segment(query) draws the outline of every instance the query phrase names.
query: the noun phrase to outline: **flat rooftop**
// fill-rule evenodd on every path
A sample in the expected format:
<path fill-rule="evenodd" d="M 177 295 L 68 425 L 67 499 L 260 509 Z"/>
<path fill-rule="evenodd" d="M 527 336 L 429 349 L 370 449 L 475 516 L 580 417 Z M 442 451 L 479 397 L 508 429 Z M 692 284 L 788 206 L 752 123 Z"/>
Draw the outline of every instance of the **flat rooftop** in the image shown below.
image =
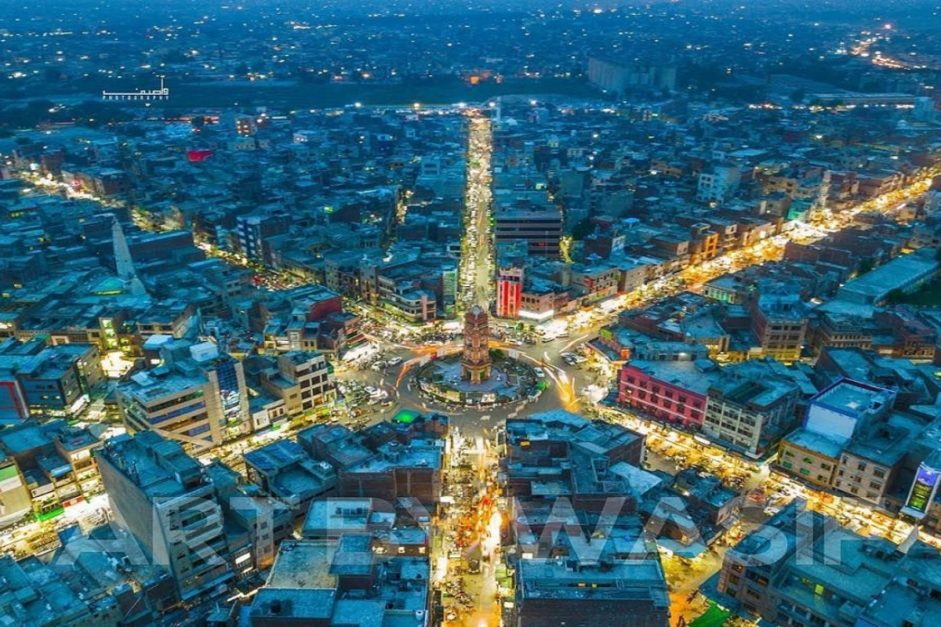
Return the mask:
<path fill-rule="evenodd" d="M 849 380 L 842 380 L 829 387 L 812 399 L 812 403 L 826 407 L 844 414 L 854 416 L 871 409 L 877 409 L 891 401 L 892 393 L 888 390 L 871 385 Z"/>

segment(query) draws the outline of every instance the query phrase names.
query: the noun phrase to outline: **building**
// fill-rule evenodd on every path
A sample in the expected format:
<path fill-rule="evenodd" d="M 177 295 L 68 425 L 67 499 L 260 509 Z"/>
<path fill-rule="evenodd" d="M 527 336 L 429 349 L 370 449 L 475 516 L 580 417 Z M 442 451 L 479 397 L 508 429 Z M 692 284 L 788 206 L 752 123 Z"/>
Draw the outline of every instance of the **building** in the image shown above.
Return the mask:
<path fill-rule="evenodd" d="M 438 505 L 442 486 L 442 468 L 444 460 L 444 441 L 436 437 L 417 437 L 404 443 L 397 440 L 386 441 L 374 449 L 374 454 L 367 459 L 338 470 L 338 495 L 348 497 L 368 497 L 381 499 L 393 503 L 402 498 L 412 498 L 432 511 Z"/>
<path fill-rule="evenodd" d="M 462 377 L 474 384 L 478 384 L 489 379 L 491 372 L 491 359 L 489 351 L 489 317 L 479 306 L 475 305 L 465 314 L 464 331 L 464 345 L 461 358 L 462 368 Z"/>
<path fill-rule="evenodd" d="M 751 309 L 752 317 L 752 331 L 755 337 L 756 346 L 749 352 L 754 356 L 760 355 L 770 357 L 784 363 L 792 363 L 800 359 L 806 337 L 808 325 L 807 307 L 802 300 L 798 291 L 792 286 L 781 286 L 763 292 L 753 301 Z"/>
<path fill-rule="evenodd" d="M 266 379 L 264 387 L 279 397 L 284 399 L 287 413 L 293 416 L 312 411 L 332 401 L 336 395 L 333 369 L 323 354 L 317 352 L 292 351 L 277 356 L 278 376 Z"/>
<path fill-rule="evenodd" d="M 180 597 L 184 602 L 193 601 L 216 590 L 234 577 L 228 561 L 228 547 L 225 534 L 222 508 L 217 501 L 215 487 L 201 464 L 185 453 L 179 443 L 164 439 L 152 431 L 144 431 L 132 437 L 122 436 L 109 440 L 96 454 L 104 486 L 117 522 L 134 536 L 156 563 L 164 565 L 175 580 Z"/>
<path fill-rule="evenodd" d="M 329 497 L 318 499 L 311 503 L 302 528 L 302 536 L 306 539 L 336 538 L 349 534 L 372 534 L 391 530 L 395 525 L 396 517 L 394 509 L 390 503 L 372 498 L 355 498 Z"/>
<path fill-rule="evenodd" d="M 836 300 L 865 305 L 876 305 L 882 303 L 893 291 L 912 292 L 936 276 L 939 268 L 939 263 L 934 256 L 934 249 L 928 248 L 910 254 L 900 256 L 877 268 L 861 275 L 849 281 L 838 290 Z"/>
<path fill-rule="evenodd" d="M 152 430 L 166 437 L 184 442 L 198 450 L 211 448 L 223 442 L 225 420 L 223 414 L 220 391 L 202 373 L 189 376 L 172 372 L 150 372 L 136 373 L 128 383 L 120 385 L 117 390 L 117 401 L 126 428 L 132 434 Z"/>
<path fill-rule="evenodd" d="M 883 538 L 861 536 L 841 526 L 835 519 L 804 509 L 803 503 L 793 502 L 727 552 L 719 575 L 718 590 L 734 599 L 748 612 L 771 624 L 807 627 L 826 625 L 877 627 L 933 624 L 941 615 L 941 570 L 936 549 L 913 539 L 899 546 Z"/>
<path fill-rule="evenodd" d="M 0 451 L 0 500 L 3 504 L 0 514 L 0 530 L 13 525 L 33 511 L 31 496 L 24 477 L 21 472 L 15 459 L 10 458 L 4 453 Z"/>
<path fill-rule="evenodd" d="M 0 342 L 0 421 L 14 424 L 30 415 L 48 417 L 77 417 L 88 404 L 92 390 L 104 379 L 98 347 L 93 344 L 79 343 L 47 346 L 44 339 L 37 338 L 24 342 L 11 338 Z"/>
<path fill-rule="evenodd" d="M 523 267 L 512 266 L 504 268 L 499 268 L 497 274 L 497 294 L 495 308 L 496 318 L 517 319 L 521 310 L 524 273 Z"/>
<path fill-rule="evenodd" d="M 639 501 L 661 481 L 637 467 L 643 457 L 644 436 L 618 425 L 586 419 L 564 411 L 557 410 L 506 421 L 506 454 L 501 462 L 509 508 L 510 532 L 515 546 L 506 559 L 515 571 L 515 601 L 504 608 L 504 624 L 520 626 L 611 625 L 614 613 L 618 615 L 617 625 L 648 626 L 669 624 L 669 604 L 666 583 L 657 550 L 637 512 Z M 604 534 L 592 533 L 602 518 L 606 521 Z"/>
<path fill-rule="evenodd" d="M 715 363 L 705 358 L 693 361 L 688 360 L 661 361 L 631 360 L 622 367 L 619 378 L 618 402 L 627 407 L 634 409 L 655 420 L 691 429 L 699 429 L 704 421 L 709 387 L 718 374 Z"/>
<path fill-rule="evenodd" d="M 159 356 L 156 368 L 131 375 L 131 380 L 118 386 L 117 395 L 118 405 L 127 428 L 133 433 L 148 429 L 156 430 L 166 437 L 178 440 L 197 449 L 210 448 L 224 441 L 250 432 L 252 427 L 249 410 L 248 391 L 242 363 L 228 355 L 220 353 L 216 344 L 210 342 L 194 343 L 162 336 L 147 342 L 148 350 L 155 350 Z"/>
<path fill-rule="evenodd" d="M 0 431 L 0 453 L 9 458 L 20 471 L 23 485 L 28 489 L 33 513 L 39 520 L 47 520 L 61 515 L 65 508 L 82 502 L 87 497 L 99 490 L 100 484 L 97 468 L 92 457 L 92 451 L 101 444 L 87 429 L 69 426 L 63 419 L 41 423 L 30 421 Z M 15 478 L 12 469 L 6 466 L 7 487 L 10 491 L 11 509 L 15 510 L 18 503 Z"/>
<path fill-rule="evenodd" d="M 494 213 L 494 240 L 497 246 L 516 241 L 526 241 L 528 255 L 557 258 L 560 253 L 560 243 L 563 231 L 563 213 L 558 207 L 531 203 L 517 203 L 497 207 Z"/>
<path fill-rule="evenodd" d="M 333 367 L 323 354 L 317 351 L 301 351 L 294 350 L 274 356 L 253 355 L 243 361 L 247 378 L 252 387 L 263 393 L 252 401 L 264 400 L 261 404 L 252 410 L 256 429 L 264 427 L 273 420 L 310 414 L 324 407 L 336 398 L 336 390 Z"/>
<path fill-rule="evenodd" d="M 272 261 L 270 250 L 266 249 L 266 242 L 269 238 L 286 233 L 290 227 L 291 221 L 289 216 L 285 214 L 256 213 L 242 216 L 238 216 L 236 224 L 237 239 L 240 252 L 249 260 L 262 262 L 269 265 Z"/>
<path fill-rule="evenodd" d="M 616 615 L 616 624 L 623 627 L 652 627 L 669 625 L 669 598 L 664 585 L 664 575 L 658 559 L 636 559 L 589 561 L 585 562 L 574 559 L 535 558 L 519 560 L 516 576 L 517 619 L 512 624 L 518 627 L 555 627 L 561 625 L 608 625 Z"/>
<path fill-rule="evenodd" d="M 244 456 L 248 477 L 266 493 L 275 497 L 290 508 L 295 518 L 299 518 L 305 515 L 314 499 L 327 497 L 334 494 L 337 484 L 336 470 L 329 462 L 313 460 L 297 443 L 290 440 L 282 439 L 248 452 Z"/>
<path fill-rule="evenodd" d="M 92 599 L 69 585 L 71 578 L 60 575 L 53 566 L 44 563 L 34 556 L 17 561 L 7 554 L 0 558 L 0 581 L 4 582 L 0 596 L 0 622 L 10 625 L 18 624 L 39 627 L 51 627 L 61 625 L 97 625 L 103 627 L 116 627 L 123 623 L 123 612 L 116 599 L 110 595 Z"/>
<path fill-rule="evenodd" d="M 712 166 L 709 170 L 701 172 L 698 177 L 696 197 L 700 202 L 722 202 L 729 199 L 738 189 L 741 179 L 741 172 L 737 166 L 726 164 Z"/>
<path fill-rule="evenodd" d="M 851 440 L 885 419 L 892 410 L 895 400 L 895 393 L 890 390 L 842 378 L 823 390 L 810 400 L 803 426 L 790 434 L 782 440 L 776 464 L 786 471 L 812 484 L 824 487 L 833 487 L 842 452 Z"/>
<path fill-rule="evenodd" d="M 622 96 L 633 91 L 673 91 L 676 87 L 677 67 L 672 64 L 646 64 L 634 62 L 622 62 L 596 58 L 590 58 L 588 64 L 588 77 L 590 82 L 603 90 Z"/>
<path fill-rule="evenodd" d="M 723 370 L 723 376 L 708 388 L 706 410 L 702 427 L 703 433 L 712 440 L 722 443 L 751 457 L 761 457 L 775 445 L 777 441 L 793 429 L 796 422 L 796 404 L 800 394 L 799 388 L 791 381 L 778 377 L 771 376 L 761 368 L 754 368 L 747 362 L 738 366 L 730 366 Z"/>
<path fill-rule="evenodd" d="M 281 627 L 286 625 L 337 626 L 395 625 L 405 627 L 427 627 L 431 625 L 430 567 L 427 557 L 382 555 L 374 551 L 372 538 L 365 534 L 353 534 L 333 538 L 284 541 L 265 584 L 255 596 L 247 616 L 250 627 Z"/>

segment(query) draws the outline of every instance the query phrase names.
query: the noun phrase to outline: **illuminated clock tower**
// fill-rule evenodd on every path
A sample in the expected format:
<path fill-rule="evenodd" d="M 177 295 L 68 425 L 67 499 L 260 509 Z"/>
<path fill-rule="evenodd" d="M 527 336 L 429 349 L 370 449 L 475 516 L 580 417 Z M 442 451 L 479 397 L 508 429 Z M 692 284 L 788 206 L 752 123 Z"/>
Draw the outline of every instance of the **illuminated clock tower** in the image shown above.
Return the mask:
<path fill-rule="evenodd" d="M 464 331 L 464 345 L 462 357 L 462 377 L 474 384 L 480 383 L 489 379 L 491 372 L 491 360 L 489 350 L 489 337 L 488 314 L 476 305 L 465 314 Z"/>

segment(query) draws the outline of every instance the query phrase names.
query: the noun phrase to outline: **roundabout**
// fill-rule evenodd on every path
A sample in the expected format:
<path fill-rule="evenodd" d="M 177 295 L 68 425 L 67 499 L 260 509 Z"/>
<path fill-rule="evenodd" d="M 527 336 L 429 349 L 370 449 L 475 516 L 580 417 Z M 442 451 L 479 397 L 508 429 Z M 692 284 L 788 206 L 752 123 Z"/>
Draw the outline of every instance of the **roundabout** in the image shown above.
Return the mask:
<path fill-rule="evenodd" d="M 451 405 L 469 407 L 500 406 L 524 400 L 536 400 L 547 385 L 538 377 L 535 369 L 501 350 L 491 348 L 489 344 L 489 322 L 487 313 L 475 305 L 465 316 L 463 350 L 457 353 L 432 360 L 422 365 L 413 376 L 419 393 L 430 399 Z"/>
<path fill-rule="evenodd" d="M 492 362 L 489 377 L 485 380 L 475 383 L 462 377 L 462 366 L 460 354 L 450 356 L 430 361 L 419 368 L 413 376 L 420 394 L 431 399 L 449 404 L 467 407 L 498 406 L 514 403 L 525 399 L 535 400 L 546 387 L 545 381 L 538 378 L 533 368 L 520 361 L 513 359 L 499 350 L 490 350 Z"/>

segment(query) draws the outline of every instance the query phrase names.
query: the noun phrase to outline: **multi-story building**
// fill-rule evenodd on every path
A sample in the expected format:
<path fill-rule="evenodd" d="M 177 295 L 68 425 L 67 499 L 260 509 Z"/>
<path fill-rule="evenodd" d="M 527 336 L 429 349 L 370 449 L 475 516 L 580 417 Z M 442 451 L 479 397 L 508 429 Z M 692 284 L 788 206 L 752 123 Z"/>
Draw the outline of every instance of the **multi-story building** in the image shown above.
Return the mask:
<path fill-rule="evenodd" d="M 0 451 L 0 500 L 3 504 L 0 514 L 0 528 L 5 528 L 14 524 L 33 511 L 30 491 L 15 459 L 7 456 L 4 452 Z"/>
<path fill-rule="evenodd" d="M 384 309 L 395 315 L 399 315 L 413 322 L 426 322 L 434 320 L 437 315 L 438 303 L 436 295 L 431 288 L 427 272 L 413 261 L 409 263 L 393 264 L 376 269 L 375 280 L 368 282 L 376 293 L 376 302 Z"/>
<path fill-rule="evenodd" d="M 59 625 L 96 625 L 102 627 L 117 627 L 124 623 L 124 611 L 116 597 L 108 594 L 92 598 L 76 586 L 70 585 L 77 577 L 63 576 L 55 565 L 47 564 L 33 556 L 17 561 L 10 555 L 5 555 L 0 558 L 0 578 L 4 583 L 0 598 L 0 622 L 11 625 L 18 624 L 40 627 L 51 627 Z"/>
<path fill-rule="evenodd" d="M 222 511 L 216 497 L 216 489 L 200 463 L 185 453 L 179 443 L 164 439 L 152 431 L 144 431 L 132 437 L 123 436 L 109 440 L 96 454 L 103 482 L 117 522 L 131 533 L 143 546 L 156 563 L 163 564 L 174 579 L 181 599 L 185 602 L 192 602 L 224 585 L 234 577 L 228 561 L 228 549 Z"/>
<path fill-rule="evenodd" d="M 339 492 L 340 496 L 377 498 L 392 502 L 405 497 L 413 498 L 427 508 L 436 508 L 441 496 L 442 480 L 442 464 L 444 460 L 443 441 L 437 438 L 412 439 L 407 445 L 397 441 L 389 441 L 376 448 L 373 456 L 361 462 L 338 470 Z"/>
<path fill-rule="evenodd" d="M 621 274 L 618 268 L 601 264 L 589 266 L 578 265 L 573 267 L 571 279 L 577 294 L 583 303 L 593 303 L 608 298 L 617 294 L 620 282 Z"/>
<path fill-rule="evenodd" d="M 522 204 L 518 203 L 497 207 L 494 213 L 494 237 L 497 245 L 517 241 L 526 241 L 529 256 L 558 257 L 563 229 L 563 213 L 558 207 L 528 203 Z"/>
<path fill-rule="evenodd" d="M 639 499 L 660 480 L 636 467 L 643 457 L 644 436 L 618 425 L 590 420 L 559 410 L 506 421 L 506 452 L 503 462 L 509 506 L 510 528 L 516 547 L 509 560 L 515 571 L 515 603 L 504 609 L 504 622 L 511 625 L 610 624 L 612 613 L 618 613 L 618 625 L 638 626 L 669 625 L 669 603 L 665 579 L 657 552 L 637 512 Z M 603 535 L 593 535 L 583 524 L 600 516 L 612 524 Z"/>
<path fill-rule="evenodd" d="M 802 503 L 795 502 L 781 511 L 727 552 L 719 575 L 718 590 L 739 602 L 743 609 L 771 624 L 810 627 L 823 625 L 881 627 L 927 624 L 941 612 L 941 569 L 937 568 L 938 550 L 918 541 L 904 548 L 880 537 L 865 537 L 840 526 L 835 519 L 804 509 Z"/>
<path fill-rule="evenodd" d="M 159 340 L 147 343 L 161 355 L 156 368 L 134 374 L 130 381 L 119 386 L 117 391 L 118 405 L 126 425 L 132 433 L 148 429 L 156 430 L 166 437 L 175 439 L 198 448 L 212 447 L 225 440 L 247 433 L 251 430 L 247 388 L 242 363 L 227 354 L 220 354 L 217 345 L 207 342 L 196 344 L 163 336 Z"/>
<path fill-rule="evenodd" d="M 864 430 L 848 442 L 840 456 L 832 484 L 835 489 L 880 508 L 886 508 L 886 497 L 901 470 L 902 461 L 912 454 L 913 445 L 923 434 L 926 425 L 920 418 L 899 412 L 893 412 L 883 421 Z"/>
<path fill-rule="evenodd" d="M 90 453 L 101 444 L 87 429 L 69 426 L 63 419 L 39 424 L 32 420 L 4 430 L 0 434 L 0 450 L 15 461 L 29 490 L 33 511 L 37 518 L 44 520 L 60 515 L 65 508 L 83 501 L 87 496 L 97 491 L 100 486 L 98 472 Z"/>
<path fill-rule="evenodd" d="M 334 494 L 337 484 L 337 472 L 330 463 L 322 460 L 316 461 L 306 454 L 298 444 L 289 440 L 278 440 L 270 444 L 246 453 L 244 457 L 249 479 L 263 489 L 266 493 L 275 497 L 289 507 L 294 517 L 299 518 L 306 514 L 311 502 L 318 498 L 323 498 Z"/>
<path fill-rule="evenodd" d="M 737 166 L 726 164 L 713 166 L 709 171 L 700 172 L 698 180 L 696 198 L 702 202 L 721 202 L 730 198 L 737 190 L 741 180 L 741 172 Z"/>
<path fill-rule="evenodd" d="M 849 441 L 875 424 L 884 420 L 892 409 L 895 399 L 895 392 L 875 386 L 846 379 L 841 379 L 820 392 L 810 401 L 803 425 L 782 440 L 776 464 L 788 472 L 812 484 L 832 488 L 842 453 Z"/>
<path fill-rule="evenodd" d="M 38 338 L 22 343 L 11 338 L 0 344 L 0 403 L 0 411 L 10 422 L 28 415 L 60 417 L 76 416 L 88 405 L 90 391 L 104 379 L 98 348 L 94 345 L 81 343 L 46 346 L 45 340 Z"/>
<path fill-rule="evenodd" d="M 610 625 L 616 615 L 616 624 L 625 627 L 649 627 L 669 625 L 669 598 L 664 585 L 664 575 L 659 560 L 647 558 L 588 560 L 546 558 L 520 559 L 516 573 L 516 620 L 511 624 L 517 627 L 547 627 L 561 625 Z"/>
<path fill-rule="evenodd" d="M 756 346 L 751 352 L 773 358 L 784 363 L 791 363 L 799 360 L 805 341 L 808 324 L 807 308 L 797 292 L 780 285 L 774 289 L 762 293 L 753 301 L 751 309 L 752 317 L 752 331 L 756 339 Z"/>
<path fill-rule="evenodd" d="M 225 434 L 225 422 L 219 390 L 201 373 L 188 376 L 173 372 L 157 372 L 152 371 L 135 373 L 130 381 L 117 388 L 117 401 L 126 428 L 131 434 L 153 430 L 167 437 L 184 442 L 198 450 L 211 448 L 223 442 Z"/>
<path fill-rule="evenodd" d="M 246 624 L 256 627 L 280 627 L 286 625 L 401 625 L 411 627 L 427 627 L 431 625 L 430 567 L 428 558 L 405 555 L 379 555 L 369 534 L 353 534 L 340 537 L 283 542 L 277 557 L 265 584 L 254 597 Z"/>
<path fill-rule="evenodd" d="M 290 417 L 313 411 L 333 400 L 336 394 L 333 368 L 321 352 L 291 351 L 277 356 L 274 367 L 268 367 L 261 374 L 261 386 L 276 397 L 284 400 L 286 412 Z"/>
<path fill-rule="evenodd" d="M 522 303 L 522 296 L 524 276 L 524 267 L 511 266 L 497 269 L 497 294 L 495 308 L 496 317 L 501 318 L 513 319 L 518 318 Z"/>
<path fill-rule="evenodd" d="M 261 213 L 241 216 L 237 217 L 236 230 L 238 239 L 239 249 L 244 256 L 250 260 L 271 264 L 271 252 L 266 250 L 265 245 L 267 239 L 287 232 L 290 226 L 290 218 L 287 214 Z"/>
<path fill-rule="evenodd" d="M 781 438 L 794 428 L 796 421 L 795 409 L 800 390 L 793 382 L 779 377 L 771 376 L 761 368 L 747 362 L 722 370 L 723 376 L 708 388 L 706 410 L 702 427 L 703 433 L 713 440 L 753 457 L 761 457 Z"/>
<path fill-rule="evenodd" d="M 717 377 L 718 371 L 714 361 L 699 359 L 694 361 L 688 360 L 658 361 L 632 360 L 624 365 L 620 372 L 618 401 L 623 405 L 636 410 L 651 418 L 669 424 L 676 424 L 685 428 L 700 429 L 705 418 L 708 391 L 712 381 Z"/>

